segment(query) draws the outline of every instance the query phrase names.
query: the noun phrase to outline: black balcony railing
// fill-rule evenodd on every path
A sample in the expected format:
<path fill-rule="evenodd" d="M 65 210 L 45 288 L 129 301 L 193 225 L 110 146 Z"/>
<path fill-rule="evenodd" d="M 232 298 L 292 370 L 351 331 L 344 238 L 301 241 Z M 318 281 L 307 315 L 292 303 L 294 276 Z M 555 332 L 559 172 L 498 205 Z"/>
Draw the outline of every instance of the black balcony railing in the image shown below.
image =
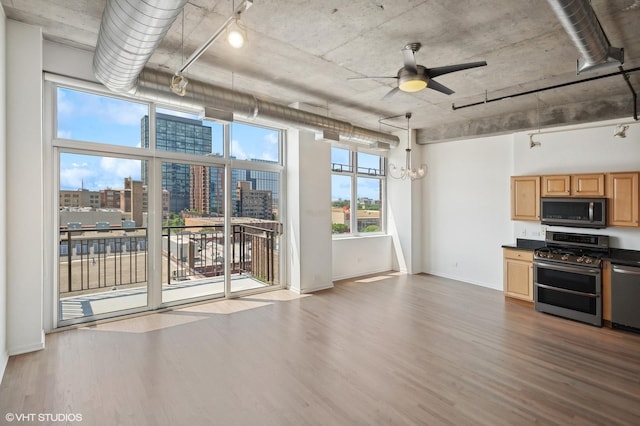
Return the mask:
<path fill-rule="evenodd" d="M 219 276 L 223 275 L 225 262 L 224 255 L 225 233 L 222 224 L 210 227 L 194 226 L 172 226 L 163 228 L 163 251 L 166 255 L 168 276 L 167 283 L 192 279 Z M 274 285 L 277 281 L 277 248 L 276 237 L 279 231 L 279 225 L 274 228 L 242 224 L 233 224 L 232 228 L 229 253 L 230 258 L 228 264 L 231 274 L 241 274 L 246 273 L 268 285 Z"/>
<path fill-rule="evenodd" d="M 274 222 L 263 225 L 234 224 L 230 235 L 229 261 L 225 262 L 224 253 L 225 235 L 223 226 L 173 226 L 163 227 L 162 236 L 163 267 L 162 282 L 168 284 L 203 278 L 222 276 L 226 265 L 230 268 L 231 274 L 246 274 L 266 285 L 278 284 L 278 256 L 277 237 L 280 232 L 280 225 Z M 147 283 L 148 257 L 148 230 L 142 227 L 122 228 L 98 228 L 61 229 L 59 238 L 60 284 L 59 293 L 68 296 L 104 289 L 138 287 Z"/>
<path fill-rule="evenodd" d="M 60 293 L 72 293 L 103 288 L 139 285 L 147 282 L 147 244 L 148 240 L 146 228 L 109 229 L 101 228 L 60 229 L 59 253 L 60 265 Z"/>

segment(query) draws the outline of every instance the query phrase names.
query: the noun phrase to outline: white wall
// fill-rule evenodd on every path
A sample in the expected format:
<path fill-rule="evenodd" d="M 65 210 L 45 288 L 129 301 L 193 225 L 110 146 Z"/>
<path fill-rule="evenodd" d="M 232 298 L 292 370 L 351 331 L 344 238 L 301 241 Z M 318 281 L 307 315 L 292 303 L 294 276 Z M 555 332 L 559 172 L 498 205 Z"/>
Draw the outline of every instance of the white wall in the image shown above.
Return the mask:
<path fill-rule="evenodd" d="M 425 272 L 469 282 L 496 289 L 502 289 L 502 254 L 501 245 L 515 243 L 516 238 L 544 240 L 543 229 L 539 223 L 510 221 L 510 175 L 527 175 L 640 170 L 640 124 L 632 124 L 625 139 L 613 138 L 613 128 L 621 120 L 591 124 L 588 128 L 578 129 L 570 127 L 548 129 L 533 138 L 542 144 L 531 149 L 527 133 L 425 145 L 422 157 L 430 166 L 426 183 L 423 209 L 425 213 L 423 235 Z M 601 230 L 587 230 L 588 233 L 610 235 L 612 247 L 640 250 L 640 229 L 609 227 Z M 585 232 L 575 228 L 552 227 L 558 230 L 572 232 Z"/>
<path fill-rule="evenodd" d="M 289 283 L 290 289 L 299 293 L 307 293 L 327 288 L 333 287 L 332 279 L 331 212 L 330 145 L 325 142 L 316 141 L 314 133 L 289 129 L 287 136 L 287 228 Z"/>
<path fill-rule="evenodd" d="M 338 238 L 333 240 L 332 247 L 332 256 L 333 260 L 332 273 L 333 280 L 337 280 L 355 277 L 370 274 L 388 271 L 392 269 L 392 238 L 388 235 L 380 235 L 378 236 L 366 236 L 354 238 Z"/>
<path fill-rule="evenodd" d="M 430 168 L 425 183 L 423 205 L 424 216 L 423 235 L 424 257 L 423 266 L 425 271 L 432 274 L 456 279 L 496 289 L 502 289 L 502 252 L 501 245 L 513 241 L 510 222 L 509 177 L 512 170 L 512 136 L 500 136 L 488 138 L 424 145 L 423 158 Z"/>
<path fill-rule="evenodd" d="M 5 82 L 6 58 L 6 44 L 5 40 L 6 28 L 6 17 L 3 9 L 0 5 L 0 114 L 0 383 L 8 360 L 7 341 L 7 311 L 6 260 L 6 216 L 6 176 L 5 171 L 7 166 L 6 159 L 6 86 Z"/>
<path fill-rule="evenodd" d="M 6 35 L 6 120 L 7 126 L 6 165 L 6 205 L 12 207 L 6 211 L 6 240 L 7 324 L 7 346 L 10 355 L 36 350 L 44 347 L 43 316 L 43 224 L 42 95 L 42 37 L 40 28 L 7 20 Z"/>

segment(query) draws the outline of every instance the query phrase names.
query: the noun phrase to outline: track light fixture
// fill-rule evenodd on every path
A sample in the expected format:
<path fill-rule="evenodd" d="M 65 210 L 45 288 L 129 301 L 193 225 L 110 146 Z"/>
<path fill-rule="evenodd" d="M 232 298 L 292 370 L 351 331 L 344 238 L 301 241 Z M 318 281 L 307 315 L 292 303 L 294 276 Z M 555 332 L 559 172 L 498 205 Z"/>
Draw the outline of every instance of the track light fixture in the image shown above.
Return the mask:
<path fill-rule="evenodd" d="M 240 20 L 240 13 L 237 13 L 236 17 L 228 27 L 227 30 L 227 40 L 230 45 L 235 48 L 239 48 L 243 47 L 247 38 L 247 33 L 246 29 L 242 24 Z"/>
<path fill-rule="evenodd" d="M 172 78 L 170 86 L 171 90 L 176 94 L 180 96 L 185 96 L 186 92 L 186 88 L 189 82 L 187 78 L 180 73 L 176 73 Z"/>

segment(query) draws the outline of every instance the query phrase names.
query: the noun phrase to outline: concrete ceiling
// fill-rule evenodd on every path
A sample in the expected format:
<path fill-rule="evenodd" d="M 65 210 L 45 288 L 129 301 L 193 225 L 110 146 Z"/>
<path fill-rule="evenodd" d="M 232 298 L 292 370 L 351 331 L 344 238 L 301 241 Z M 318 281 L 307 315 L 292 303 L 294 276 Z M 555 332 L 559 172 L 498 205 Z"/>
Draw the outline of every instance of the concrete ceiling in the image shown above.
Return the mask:
<path fill-rule="evenodd" d="M 233 49 L 221 39 L 215 42 L 185 73 L 189 78 L 253 94 L 259 98 L 287 105 L 298 102 L 326 108 L 330 116 L 367 128 L 389 132 L 395 130 L 379 123 L 379 118 L 413 112 L 412 127 L 418 129 L 418 143 L 426 143 L 617 118 L 629 120 L 633 115 L 633 97 L 624 77 L 617 76 L 456 110 L 451 105 L 461 106 L 616 72 L 617 68 L 576 76 L 576 63 L 579 53 L 546 1 L 516 0 L 353 0 L 349 1 L 255 0 L 254 5 L 243 14 L 242 20 L 248 30 L 248 43 L 240 50 Z M 91 50 L 95 47 L 105 0 L 0 0 L 9 19 L 41 26 L 45 39 Z M 231 14 L 234 4 L 229 0 L 192 0 L 186 6 L 148 63 L 148 67 L 174 73 L 188 56 L 208 39 Z M 429 68 L 453 64 L 486 60 L 488 66 L 440 76 L 436 80 L 456 91 L 450 97 L 430 89 L 410 94 L 400 92 L 386 100 L 381 99 L 397 82 L 393 79 L 347 80 L 352 77 L 373 76 L 394 76 L 402 64 L 402 48 L 409 42 L 421 42 L 423 47 L 416 55 L 417 63 Z M 592 4 L 611 45 L 624 48 L 625 70 L 640 67 L 640 0 L 593 0 Z M 631 72 L 629 82 L 640 92 L 640 72 Z"/>

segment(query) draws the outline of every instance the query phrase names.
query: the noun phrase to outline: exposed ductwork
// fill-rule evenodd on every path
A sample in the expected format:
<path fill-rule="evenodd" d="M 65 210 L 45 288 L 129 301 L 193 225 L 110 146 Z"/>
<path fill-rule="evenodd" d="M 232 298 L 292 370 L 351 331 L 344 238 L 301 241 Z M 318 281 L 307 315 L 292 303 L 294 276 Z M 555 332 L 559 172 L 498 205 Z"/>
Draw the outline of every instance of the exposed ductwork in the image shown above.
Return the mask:
<path fill-rule="evenodd" d="M 624 61 L 624 52 L 622 48 L 616 48 L 611 46 L 588 0 L 547 0 L 550 5 L 581 54 L 577 66 L 577 74 L 588 71 L 593 71 L 606 66 L 621 66 Z"/>
<path fill-rule="evenodd" d="M 93 63 L 95 77 L 113 92 L 128 92 L 135 88 L 136 79 L 188 0 L 108 0 L 104 10 Z"/>
<path fill-rule="evenodd" d="M 191 80 L 187 94 L 183 97 L 175 95 L 169 88 L 172 76 L 153 70 L 143 70 L 153 52 L 185 5 L 188 0 L 108 0 L 104 11 L 94 59 L 94 71 L 96 78 L 112 91 L 136 94 L 148 100 L 159 102 L 166 105 L 181 106 L 189 109 L 209 107 L 251 119 L 258 118 L 330 135 L 339 135 L 339 139 L 378 147 L 380 142 L 394 147 L 399 144 L 399 137 L 355 126 L 350 123 L 259 99 L 251 95 Z"/>
<path fill-rule="evenodd" d="M 256 98 L 255 96 L 221 87 L 190 80 L 186 96 L 178 96 L 169 90 L 169 84 L 172 76 L 155 70 L 145 69 L 140 75 L 135 91 L 137 96 L 167 105 L 191 109 L 209 107 L 222 111 L 230 112 L 241 117 L 249 119 L 261 119 L 277 123 L 281 123 L 316 132 L 337 133 L 340 139 L 373 146 L 380 142 L 388 144 L 393 147 L 399 145 L 399 137 L 355 126 L 347 122 Z"/>

